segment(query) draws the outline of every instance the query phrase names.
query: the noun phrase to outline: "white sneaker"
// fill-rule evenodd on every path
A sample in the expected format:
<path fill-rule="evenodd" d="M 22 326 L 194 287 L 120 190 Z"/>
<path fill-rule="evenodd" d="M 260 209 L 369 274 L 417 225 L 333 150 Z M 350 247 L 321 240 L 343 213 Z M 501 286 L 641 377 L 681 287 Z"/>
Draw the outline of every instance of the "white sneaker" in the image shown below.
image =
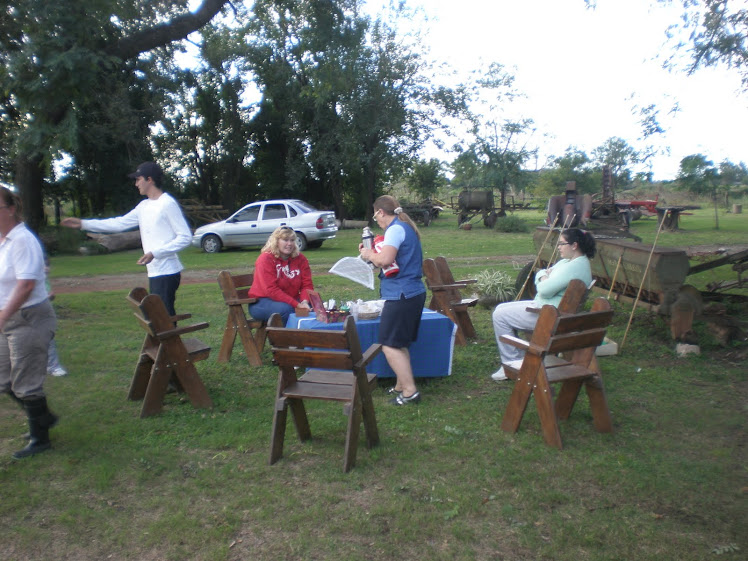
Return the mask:
<path fill-rule="evenodd" d="M 495 381 L 502 381 L 507 380 L 507 377 L 504 371 L 503 367 L 500 368 L 500 369 L 491 375 L 491 378 Z"/>
<path fill-rule="evenodd" d="M 66 376 L 69 373 L 62 367 L 58 367 L 48 371 L 48 374 L 53 376 L 58 377 Z"/>
<path fill-rule="evenodd" d="M 491 378 L 496 381 L 503 381 L 508 379 L 505 373 L 503 365 L 498 371 L 491 375 Z M 520 369 L 522 364 L 523 360 L 519 360 L 511 361 L 506 364 L 512 368 L 516 369 Z"/>

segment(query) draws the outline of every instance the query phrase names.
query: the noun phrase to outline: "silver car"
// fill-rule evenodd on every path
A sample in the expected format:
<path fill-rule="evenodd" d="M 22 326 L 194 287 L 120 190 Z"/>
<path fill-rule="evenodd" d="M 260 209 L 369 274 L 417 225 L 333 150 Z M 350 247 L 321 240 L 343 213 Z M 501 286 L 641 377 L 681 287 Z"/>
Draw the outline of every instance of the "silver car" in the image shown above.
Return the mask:
<path fill-rule="evenodd" d="M 335 213 L 331 211 L 320 211 L 300 200 L 283 199 L 254 202 L 245 206 L 225 220 L 196 228 L 193 236 L 192 245 L 210 253 L 218 252 L 224 247 L 244 247 L 263 246 L 273 231 L 280 226 L 291 226 L 295 231 L 297 245 L 300 251 L 310 248 L 319 248 L 324 240 L 334 238 L 338 229 L 335 220 Z"/>

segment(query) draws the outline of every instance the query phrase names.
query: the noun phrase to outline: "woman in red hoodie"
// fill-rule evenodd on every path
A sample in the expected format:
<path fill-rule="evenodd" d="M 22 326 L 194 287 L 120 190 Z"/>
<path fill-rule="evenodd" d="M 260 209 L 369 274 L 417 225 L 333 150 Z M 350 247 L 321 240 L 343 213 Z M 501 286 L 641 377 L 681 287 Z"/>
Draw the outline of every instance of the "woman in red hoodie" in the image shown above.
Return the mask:
<path fill-rule="evenodd" d="M 308 291 L 314 290 L 309 262 L 299 251 L 296 245 L 296 235 L 293 229 L 287 226 L 281 226 L 271 234 L 255 263 L 253 283 L 248 295 L 251 298 L 258 298 L 257 302 L 249 305 L 249 313 L 256 320 L 268 320 L 273 313 L 280 314 L 285 326 L 290 315 L 296 307 L 309 308 Z"/>

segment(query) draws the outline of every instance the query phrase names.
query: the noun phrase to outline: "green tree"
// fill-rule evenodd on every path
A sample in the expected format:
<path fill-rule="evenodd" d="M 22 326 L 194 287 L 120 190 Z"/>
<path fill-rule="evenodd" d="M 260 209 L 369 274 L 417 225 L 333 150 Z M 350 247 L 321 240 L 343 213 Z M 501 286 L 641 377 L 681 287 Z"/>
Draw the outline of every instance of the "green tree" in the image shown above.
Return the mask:
<path fill-rule="evenodd" d="M 617 187 L 624 187 L 632 183 L 632 167 L 641 160 L 637 151 L 627 143 L 624 139 L 617 137 L 612 137 L 606 140 L 604 144 L 594 149 L 592 155 L 593 164 L 600 170 L 605 166 L 610 166 L 613 178 Z"/>
<path fill-rule="evenodd" d="M 245 41 L 233 29 L 208 24 L 201 30 L 200 63 L 197 68 L 186 71 L 173 71 L 176 88 L 167 94 L 167 101 L 164 111 L 165 115 L 160 121 L 152 140 L 157 158 L 170 164 L 175 172 L 181 171 L 183 193 L 208 204 L 220 204 L 227 208 L 235 208 L 256 198 L 258 194 L 248 163 L 250 153 L 249 124 L 251 109 L 241 100 L 248 85 L 242 77 L 244 69 Z"/>
<path fill-rule="evenodd" d="M 258 0 L 254 7 L 255 18 L 246 30 L 254 38 L 249 50 L 248 63 L 262 93 L 262 99 L 250 124 L 252 145 L 252 167 L 263 191 L 309 197 L 311 202 L 332 203 L 342 219 L 349 213 L 370 215 L 373 201 L 388 180 L 400 176 L 440 120 L 436 113 L 452 99 L 449 91 L 433 88 L 427 75 L 425 62 L 384 23 L 361 17 L 360 0 Z"/>
<path fill-rule="evenodd" d="M 540 171 L 533 180 L 532 190 L 536 196 L 548 197 L 564 193 L 567 181 L 575 181 L 578 193 L 597 193 L 600 189 L 600 172 L 593 169 L 590 159 L 586 153 L 574 147 L 568 147 L 563 156 L 557 157 L 552 161 L 552 165 Z"/>
<path fill-rule="evenodd" d="M 110 174 L 120 173 L 106 156 L 113 153 L 111 144 L 99 150 L 101 140 L 117 137 L 118 150 L 133 156 L 144 155 L 146 130 L 153 116 L 158 85 L 152 79 L 159 65 L 156 56 L 140 56 L 166 47 L 204 25 L 220 11 L 227 0 L 204 0 L 197 10 L 189 12 L 186 0 L 125 1 L 121 0 L 59 0 L 51 3 L 34 0 L 17 0 L 4 10 L 0 24 L 0 98 L 0 115 L 2 142 L 10 147 L 3 161 L 3 175 L 12 177 L 23 198 L 26 222 L 35 230 L 44 222 L 43 186 L 54 158 L 64 151 L 75 156 L 82 151 L 97 155 L 87 159 L 87 172 L 96 172 L 106 167 Z M 96 181 L 107 179 L 99 173 Z M 122 171 L 130 166 L 122 162 Z"/>
<path fill-rule="evenodd" d="M 436 159 L 431 159 L 427 161 L 422 160 L 417 161 L 408 175 L 406 181 L 409 190 L 420 198 L 425 199 L 435 196 L 439 189 L 447 184 L 447 179 L 444 173 L 444 166 L 442 162 Z"/>
<path fill-rule="evenodd" d="M 687 156 L 681 160 L 677 180 L 680 188 L 688 191 L 696 195 L 706 195 L 710 196 L 714 204 L 715 210 L 715 229 L 719 229 L 719 225 L 717 205 L 717 191 L 719 184 L 719 178 L 718 171 L 713 162 L 709 160 L 702 154 L 695 154 Z"/>
<path fill-rule="evenodd" d="M 748 166 L 744 163 L 734 164 L 726 159 L 719 164 L 719 176 L 722 183 L 731 186 L 748 185 Z"/>
<path fill-rule="evenodd" d="M 505 209 L 507 191 L 511 187 L 517 190 L 523 189 L 528 180 L 522 166 L 538 151 L 530 143 L 535 131 L 533 120 L 529 118 L 513 119 L 506 118 L 504 109 L 514 98 L 520 95 L 514 88 L 514 77 L 500 64 L 495 62 L 479 73 L 474 83 L 466 87 L 470 107 L 466 114 L 472 125 L 470 144 L 466 147 L 459 147 L 460 154 L 453 165 L 455 172 L 454 185 L 461 187 L 478 186 L 500 190 L 500 209 Z"/>

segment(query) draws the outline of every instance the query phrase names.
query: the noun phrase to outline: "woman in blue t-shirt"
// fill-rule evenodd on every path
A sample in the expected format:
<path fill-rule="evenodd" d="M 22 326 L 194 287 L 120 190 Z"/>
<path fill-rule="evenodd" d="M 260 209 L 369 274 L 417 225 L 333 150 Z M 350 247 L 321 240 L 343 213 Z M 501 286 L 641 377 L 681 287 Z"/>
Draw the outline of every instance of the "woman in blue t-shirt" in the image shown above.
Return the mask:
<path fill-rule="evenodd" d="M 417 404 L 420 400 L 420 394 L 417 390 L 410 361 L 409 346 L 416 340 L 427 292 L 422 281 L 422 252 L 419 232 L 414 222 L 402 209 L 395 198 L 386 195 L 378 198 L 374 203 L 374 218 L 378 226 L 385 231 L 383 243 L 379 252 L 360 247 L 361 257 L 384 270 L 389 270 L 395 261 L 400 270 L 396 273 L 380 271 L 380 293 L 385 302 L 380 321 L 379 340 L 388 363 L 396 375 L 397 383 L 389 392 L 398 394 L 389 402 L 394 405 Z"/>

